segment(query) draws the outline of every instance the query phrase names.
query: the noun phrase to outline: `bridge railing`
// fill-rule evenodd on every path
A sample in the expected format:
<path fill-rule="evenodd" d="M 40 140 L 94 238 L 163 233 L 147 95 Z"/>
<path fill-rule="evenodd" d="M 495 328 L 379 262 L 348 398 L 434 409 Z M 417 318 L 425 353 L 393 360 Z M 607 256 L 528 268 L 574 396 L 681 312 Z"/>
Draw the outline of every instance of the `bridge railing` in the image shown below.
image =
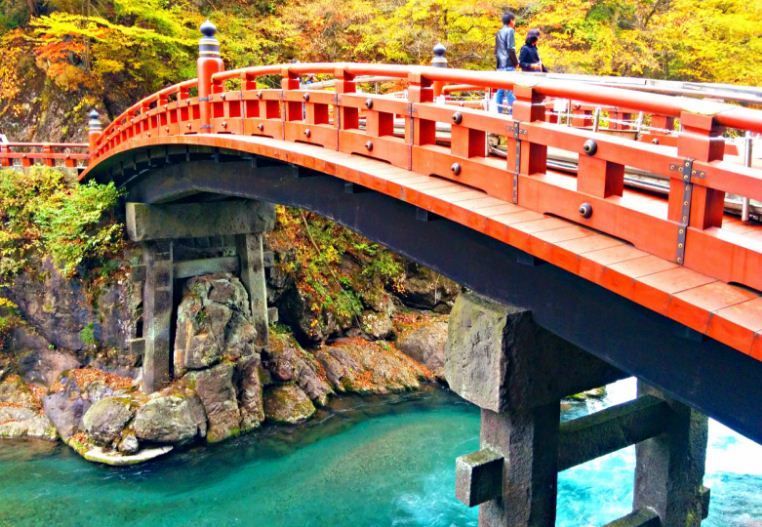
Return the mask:
<path fill-rule="evenodd" d="M 762 171 L 725 160 L 725 129 L 762 132 L 762 112 L 724 104 L 499 72 L 481 72 L 425 67 L 361 64 L 292 64 L 213 72 L 208 79 L 186 81 L 147 97 L 116 119 L 97 139 L 92 152 L 96 162 L 117 151 L 142 144 L 161 144 L 166 138 L 194 134 L 259 136 L 312 145 L 371 158 L 419 173 L 456 181 L 528 209 L 567 219 L 627 241 L 644 251 L 716 278 L 762 290 L 762 238 L 724 223 L 723 205 L 726 192 L 762 201 Z M 646 113 L 665 122 L 679 118 L 682 127 L 670 144 L 641 143 L 590 129 L 580 129 L 548 121 L 547 98 L 560 98 Z M 434 83 L 460 84 L 486 89 L 512 89 L 516 97 L 512 117 L 452 103 L 435 104 Z M 623 189 L 624 167 L 631 167 L 669 179 L 668 201 Z M 397 79 L 405 89 L 406 98 L 358 92 L 355 80 L 359 76 L 380 76 Z M 569 152 L 579 158 L 576 178 L 547 167 L 548 148 Z M 299 84 L 300 77 L 311 73 L 335 77 L 333 90 L 310 90 Z M 508 147 L 506 157 L 491 155 L 486 138 L 495 136 Z M 437 122 L 450 124 L 451 140 L 444 143 L 437 134 Z M 274 76 L 281 77 L 280 87 L 274 88 L 261 80 Z M 404 134 L 395 133 L 394 120 L 404 120 Z M 197 96 L 205 82 L 206 98 Z"/>
<path fill-rule="evenodd" d="M 39 165 L 52 167 L 59 166 L 71 168 L 84 167 L 89 159 L 88 145 L 77 143 L 45 143 L 23 142 L 0 143 L 0 167 L 30 167 L 34 165 Z"/>

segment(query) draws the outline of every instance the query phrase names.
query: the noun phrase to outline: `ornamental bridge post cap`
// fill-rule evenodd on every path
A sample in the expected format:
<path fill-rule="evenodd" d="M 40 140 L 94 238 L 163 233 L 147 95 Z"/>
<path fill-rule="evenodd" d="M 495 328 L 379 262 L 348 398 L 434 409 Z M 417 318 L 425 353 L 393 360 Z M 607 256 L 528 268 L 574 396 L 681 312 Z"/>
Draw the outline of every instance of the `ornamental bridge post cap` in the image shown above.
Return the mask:
<path fill-rule="evenodd" d="M 99 130 L 103 127 L 100 120 L 98 111 L 96 109 L 92 109 L 88 114 L 88 128 L 91 130 Z"/>
<path fill-rule="evenodd" d="M 199 27 L 200 31 L 205 37 L 210 38 L 214 38 L 215 34 L 216 34 L 217 30 L 216 26 L 208 19 Z"/>
<path fill-rule="evenodd" d="M 448 63 L 447 59 L 445 56 L 446 51 L 446 47 L 439 41 L 433 48 L 433 57 L 431 63 L 432 67 L 447 67 Z"/>
<path fill-rule="evenodd" d="M 219 42 L 215 37 L 217 30 L 216 26 L 209 20 L 206 20 L 199 28 L 203 36 L 199 41 L 199 55 L 202 57 L 212 57 L 216 58 L 220 56 L 220 46 Z"/>

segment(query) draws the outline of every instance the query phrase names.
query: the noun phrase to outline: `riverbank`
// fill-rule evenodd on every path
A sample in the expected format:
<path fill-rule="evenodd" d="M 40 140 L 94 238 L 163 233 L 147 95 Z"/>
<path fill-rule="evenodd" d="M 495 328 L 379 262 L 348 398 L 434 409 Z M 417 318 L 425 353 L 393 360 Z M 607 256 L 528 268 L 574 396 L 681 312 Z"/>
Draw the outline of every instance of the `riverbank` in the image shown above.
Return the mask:
<path fill-rule="evenodd" d="M 446 392 L 440 389 L 378 397 L 344 396 L 303 424 L 280 428 L 267 425 L 257 431 L 217 445 L 192 447 L 146 465 L 115 470 L 89 464 L 65 447 L 45 443 L 39 452 L 30 444 L 0 443 L 0 481 L 4 496 L 0 504 L 0 525 L 19 527 L 52 524 L 64 527 L 161 526 L 249 526 L 288 527 L 293 525 L 349 527 L 379 525 L 414 527 L 476 526 L 476 509 L 467 509 L 454 499 L 454 459 L 478 446 L 479 410 Z M 756 496 L 762 482 L 761 447 L 711 422 L 706 484 L 712 488 L 712 505 L 704 527 L 757 527 L 762 519 L 762 505 Z M 558 527 L 599 526 L 630 510 L 634 455 L 632 447 L 560 474 Z M 634 396 L 634 383 L 627 381 L 613 386 L 604 400 L 573 403 L 563 414 L 566 419 Z"/>

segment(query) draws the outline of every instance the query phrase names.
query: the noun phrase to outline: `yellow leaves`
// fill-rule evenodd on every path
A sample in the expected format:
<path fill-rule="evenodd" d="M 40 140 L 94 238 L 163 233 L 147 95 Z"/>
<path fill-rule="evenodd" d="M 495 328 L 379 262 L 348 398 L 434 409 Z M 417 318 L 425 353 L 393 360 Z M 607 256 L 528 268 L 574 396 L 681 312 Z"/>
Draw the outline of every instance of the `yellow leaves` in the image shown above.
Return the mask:
<path fill-rule="evenodd" d="M 0 118 L 5 115 L 18 116 L 23 108 L 17 101 L 17 97 L 21 92 L 24 80 L 19 73 L 19 62 L 26 53 L 26 45 L 23 39 L 23 31 L 15 30 L 0 36 L 0 52 L 4 58 L 0 63 Z"/>

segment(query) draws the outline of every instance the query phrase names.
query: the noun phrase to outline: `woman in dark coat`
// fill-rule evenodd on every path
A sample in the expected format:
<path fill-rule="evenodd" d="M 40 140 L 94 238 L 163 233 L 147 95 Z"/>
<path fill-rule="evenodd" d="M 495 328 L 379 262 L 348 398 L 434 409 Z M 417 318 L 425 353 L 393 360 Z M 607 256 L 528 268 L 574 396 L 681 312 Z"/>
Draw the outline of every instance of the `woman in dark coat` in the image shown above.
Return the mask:
<path fill-rule="evenodd" d="M 519 61 L 519 65 L 522 71 L 541 72 L 547 72 L 547 68 L 542 65 L 537 47 L 537 43 L 541 32 L 537 29 L 530 29 L 527 35 L 525 43 L 520 50 Z"/>

